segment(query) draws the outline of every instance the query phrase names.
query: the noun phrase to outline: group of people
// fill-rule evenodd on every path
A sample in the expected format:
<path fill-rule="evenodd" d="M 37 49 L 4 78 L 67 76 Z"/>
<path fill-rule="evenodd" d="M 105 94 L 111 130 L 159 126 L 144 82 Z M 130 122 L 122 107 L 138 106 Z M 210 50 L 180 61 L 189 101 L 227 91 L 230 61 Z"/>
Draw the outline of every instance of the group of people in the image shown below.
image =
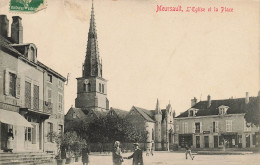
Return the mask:
<path fill-rule="evenodd" d="M 118 141 L 117 140 L 114 144 L 114 146 L 112 154 L 113 165 L 122 165 L 122 162 L 124 162 L 124 159 L 129 159 L 133 158 L 133 165 L 143 165 L 143 153 L 141 149 L 139 148 L 139 144 L 137 143 L 133 143 L 134 149 L 134 150 L 133 154 L 127 157 L 123 157 L 122 154 L 122 152 L 120 146 L 120 142 Z M 88 158 L 89 152 L 87 145 L 83 148 L 82 153 L 82 159 L 83 165 L 88 165 L 89 161 L 89 156 Z M 185 147 L 186 151 L 185 152 L 186 159 L 188 159 L 188 154 L 193 161 L 194 157 L 192 154 L 190 145 L 186 144 Z"/>
<path fill-rule="evenodd" d="M 131 155 L 127 157 L 123 157 L 122 154 L 122 152 L 120 146 L 120 142 L 118 141 L 116 141 L 114 145 L 113 151 L 112 153 L 113 165 L 122 165 L 122 163 L 124 160 L 125 159 L 129 159 L 133 158 L 133 165 L 143 165 L 143 158 L 142 151 L 139 147 L 139 144 L 137 143 L 133 143 L 134 147 L 134 153 Z M 88 165 L 89 161 L 89 150 L 86 144 L 85 146 L 82 150 L 82 159 L 83 165 Z"/>

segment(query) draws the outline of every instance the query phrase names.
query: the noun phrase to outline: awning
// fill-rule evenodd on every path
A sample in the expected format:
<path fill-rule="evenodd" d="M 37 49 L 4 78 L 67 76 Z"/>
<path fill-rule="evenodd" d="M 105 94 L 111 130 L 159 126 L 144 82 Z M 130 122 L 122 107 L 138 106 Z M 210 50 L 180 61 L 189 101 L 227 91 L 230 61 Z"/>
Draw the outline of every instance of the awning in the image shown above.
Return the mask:
<path fill-rule="evenodd" d="M 32 127 L 32 126 L 23 116 L 16 112 L 0 109 L 0 122 L 13 125 L 22 126 L 28 127 Z"/>

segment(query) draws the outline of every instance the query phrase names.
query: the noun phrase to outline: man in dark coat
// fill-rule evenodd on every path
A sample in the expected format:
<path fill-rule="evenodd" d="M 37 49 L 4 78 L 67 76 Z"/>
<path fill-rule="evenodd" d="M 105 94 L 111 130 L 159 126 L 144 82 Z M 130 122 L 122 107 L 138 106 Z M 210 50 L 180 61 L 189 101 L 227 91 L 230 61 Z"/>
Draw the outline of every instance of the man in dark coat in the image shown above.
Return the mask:
<path fill-rule="evenodd" d="M 129 159 L 133 158 L 133 162 L 132 165 L 143 165 L 143 157 L 142 153 L 143 154 L 141 149 L 139 149 L 139 144 L 137 143 L 135 143 L 133 144 L 135 148 L 134 152 L 131 156 L 127 157 L 124 157 L 125 159 Z"/>

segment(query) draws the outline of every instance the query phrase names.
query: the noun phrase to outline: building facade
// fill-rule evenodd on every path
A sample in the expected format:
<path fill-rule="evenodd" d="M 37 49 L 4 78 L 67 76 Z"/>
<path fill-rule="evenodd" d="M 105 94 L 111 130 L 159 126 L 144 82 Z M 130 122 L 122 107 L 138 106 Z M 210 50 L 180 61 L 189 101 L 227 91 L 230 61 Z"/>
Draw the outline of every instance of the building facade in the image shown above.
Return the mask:
<path fill-rule="evenodd" d="M 183 147 L 187 144 L 192 146 L 197 149 L 202 148 L 254 148 L 257 143 L 256 137 L 259 131 L 259 127 L 257 127 L 251 124 L 246 122 L 244 117 L 246 111 L 250 108 L 256 108 L 258 103 L 259 96 L 257 97 L 248 97 L 248 93 L 245 98 L 232 99 L 220 100 L 211 100 L 211 97 L 209 95 L 207 101 L 201 101 L 197 103 L 196 98 L 192 99 L 192 107 L 178 116 L 174 119 L 175 127 L 175 142 L 178 146 Z"/>
<path fill-rule="evenodd" d="M 14 151 L 56 151 L 56 145 L 53 145 L 53 140 L 47 137 L 48 132 L 57 131 L 63 132 L 64 118 L 64 86 L 65 78 L 53 70 L 37 60 L 37 48 L 35 44 L 31 43 L 23 43 L 23 33 L 22 18 L 18 16 L 13 16 L 12 19 L 13 19 L 11 27 L 11 37 L 8 37 L 9 21 L 6 15 L 0 15 L 0 87 L 0 110 L 1 114 L 0 121 L 0 138 L 1 150 L 6 150 L 7 144 L 7 133 L 9 129 L 13 129 L 14 139 Z"/>

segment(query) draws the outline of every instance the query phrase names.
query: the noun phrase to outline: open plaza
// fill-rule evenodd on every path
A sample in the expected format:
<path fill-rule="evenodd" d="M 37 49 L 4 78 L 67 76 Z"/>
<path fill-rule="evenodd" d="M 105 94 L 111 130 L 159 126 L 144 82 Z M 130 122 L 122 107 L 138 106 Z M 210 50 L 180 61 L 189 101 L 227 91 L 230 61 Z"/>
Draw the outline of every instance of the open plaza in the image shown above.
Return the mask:
<path fill-rule="evenodd" d="M 145 153 L 144 156 L 144 164 L 147 165 L 213 165 L 217 164 L 222 165 L 258 165 L 260 161 L 260 154 L 256 154 L 236 155 L 199 155 L 195 154 L 195 158 L 192 161 L 189 157 L 186 161 L 184 153 L 177 152 L 179 153 L 173 152 L 155 152 L 154 156 L 145 156 Z M 111 153 L 107 155 L 91 154 L 90 153 L 89 159 L 90 157 L 90 161 L 89 165 L 112 165 L 112 157 Z M 132 159 L 127 160 L 126 158 L 123 163 L 123 165 L 132 165 Z M 77 162 L 72 165 L 80 165 L 83 163 L 79 162 Z M 123 156 L 128 156 L 132 153 L 124 153 Z M 57 163 L 55 162 L 54 161 L 53 165 Z"/>

